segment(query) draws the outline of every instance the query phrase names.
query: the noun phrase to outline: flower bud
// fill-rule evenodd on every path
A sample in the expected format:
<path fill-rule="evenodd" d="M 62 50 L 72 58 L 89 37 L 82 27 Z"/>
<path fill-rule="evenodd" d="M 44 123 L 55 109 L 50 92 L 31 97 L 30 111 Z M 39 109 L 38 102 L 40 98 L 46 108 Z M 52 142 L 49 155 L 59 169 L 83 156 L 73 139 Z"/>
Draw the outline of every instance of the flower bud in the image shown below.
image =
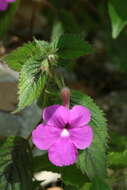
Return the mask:
<path fill-rule="evenodd" d="M 63 89 L 62 87 L 61 93 L 61 97 L 63 106 L 67 107 L 68 108 L 69 108 L 70 102 L 70 89 L 68 87 L 64 87 Z"/>

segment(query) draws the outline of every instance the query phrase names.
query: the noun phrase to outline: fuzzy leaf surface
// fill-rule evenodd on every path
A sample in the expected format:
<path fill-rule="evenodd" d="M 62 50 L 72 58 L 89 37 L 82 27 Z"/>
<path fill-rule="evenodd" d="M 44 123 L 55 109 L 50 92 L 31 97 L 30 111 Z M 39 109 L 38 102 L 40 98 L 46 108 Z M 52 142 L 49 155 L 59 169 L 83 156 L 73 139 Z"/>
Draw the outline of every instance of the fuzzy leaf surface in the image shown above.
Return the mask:
<path fill-rule="evenodd" d="M 36 47 L 39 48 L 39 55 L 43 57 L 45 59 L 46 58 L 51 54 L 53 54 L 53 49 L 47 41 L 34 39 L 35 44 L 36 42 Z"/>
<path fill-rule="evenodd" d="M 99 108 L 93 101 L 91 98 L 82 93 L 76 91 L 72 91 L 72 95 L 71 99 L 72 105 L 82 105 L 90 109 L 92 115 L 92 119 L 90 123 L 89 124 L 92 128 L 93 129 L 94 137 L 93 142 L 91 146 L 80 153 L 77 165 L 81 170 L 82 172 L 87 174 L 90 179 L 93 179 L 94 177 L 105 178 L 106 174 L 106 155 L 105 155 L 107 139 L 108 134 L 107 133 L 107 126 L 105 118 L 103 113 Z"/>
<path fill-rule="evenodd" d="M 38 54 L 39 48 L 37 48 L 35 42 L 29 42 L 24 44 L 20 47 L 19 47 L 4 57 L 3 58 L 3 62 L 4 60 L 7 65 L 8 63 L 8 66 L 12 69 L 16 71 L 20 71 L 22 67 L 23 64 L 27 62 L 26 61 L 31 57 L 36 55 L 34 54 Z"/>
<path fill-rule="evenodd" d="M 93 51 L 91 46 L 78 35 L 68 34 L 64 34 L 57 38 L 51 43 L 52 47 L 55 47 L 53 48 L 58 49 L 57 52 L 57 53 L 60 58 L 67 59 L 74 59 L 87 54 L 91 53 Z"/>
<path fill-rule="evenodd" d="M 35 60 L 32 58 L 31 57 L 23 66 L 20 74 L 19 83 L 19 100 L 18 109 L 15 111 L 18 111 L 26 107 L 27 106 L 31 105 L 40 95 L 44 87 L 46 81 L 46 77 L 45 70 L 48 64 L 47 60 L 45 60 L 41 62 L 41 60 Z"/>
<path fill-rule="evenodd" d="M 52 50 L 52 49 L 49 44 L 49 43 L 45 41 L 37 40 L 35 38 L 35 40 L 31 42 L 25 43 L 20 47 L 18 47 L 18 48 L 14 50 L 10 53 L 2 58 L 5 63 L 9 65 L 8 66 L 12 69 L 16 71 L 20 71 L 23 65 L 27 62 L 29 58 L 32 59 L 36 58 L 37 57 L 47 58 L 45 57 L 48 56 Z"/>

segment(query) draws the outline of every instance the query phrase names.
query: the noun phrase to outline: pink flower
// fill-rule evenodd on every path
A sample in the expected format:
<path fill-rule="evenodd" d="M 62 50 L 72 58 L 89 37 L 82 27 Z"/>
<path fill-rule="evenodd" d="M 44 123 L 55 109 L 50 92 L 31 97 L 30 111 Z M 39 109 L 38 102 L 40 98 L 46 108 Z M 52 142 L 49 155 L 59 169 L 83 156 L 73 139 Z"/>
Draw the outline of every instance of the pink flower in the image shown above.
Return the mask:
<path fill-rule="evenodd" d="M 74 106 L 71 110 L 61 105 L 54 105 L 48 107 L 44 109 L 43 113 L 43 117 L 44 123 L 38 125 L 36 129 L 32 131 L 32 140 L 38 149 L 43 150 L 48 150 L 48 155 L 49 159 L 54 165 L 59 166 L 65 166 L 73 164 L 76 162 L 78 153 L 77 149 L 85 149 L 91 145 L 93 138 L 93 133 L 92 128 L 87 124 L 89 123 L 91 118 L 91 114 L 90 112 L 86 107 L 79 105 Z"/>
<path fill-rule="evenodd" d="M 8 4 L 12 2 L 15 2 L 17 0 L 0 0 L 0 11 L 4 11 L 8 8 Z"/>

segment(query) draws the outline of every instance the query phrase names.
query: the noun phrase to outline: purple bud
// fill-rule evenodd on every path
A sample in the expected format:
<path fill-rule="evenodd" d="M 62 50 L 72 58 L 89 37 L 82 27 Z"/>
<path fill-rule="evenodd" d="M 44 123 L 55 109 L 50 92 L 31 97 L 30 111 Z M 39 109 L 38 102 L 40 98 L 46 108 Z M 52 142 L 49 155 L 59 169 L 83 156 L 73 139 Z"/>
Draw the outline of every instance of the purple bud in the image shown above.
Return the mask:
<path fill-rule="evenodd" d="M 63 89 L 62 87 L 61 93 L 62 105 L 68 108 L 69 108 L 70 102 L 70 89 L 68 87 L 64 87 Z"/>

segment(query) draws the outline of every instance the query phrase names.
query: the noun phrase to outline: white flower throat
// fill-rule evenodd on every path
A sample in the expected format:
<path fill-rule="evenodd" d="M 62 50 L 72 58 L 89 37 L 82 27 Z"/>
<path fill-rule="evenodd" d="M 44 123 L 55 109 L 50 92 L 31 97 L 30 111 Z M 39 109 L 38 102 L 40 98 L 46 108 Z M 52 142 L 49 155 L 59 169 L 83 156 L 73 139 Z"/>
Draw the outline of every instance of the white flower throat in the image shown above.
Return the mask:
<path fill-rule="evenodd" d="M 61 133 L 61 137 L 66 137 L 70 135 L 69 131 L 68 130 L 64 128 Z"/>

